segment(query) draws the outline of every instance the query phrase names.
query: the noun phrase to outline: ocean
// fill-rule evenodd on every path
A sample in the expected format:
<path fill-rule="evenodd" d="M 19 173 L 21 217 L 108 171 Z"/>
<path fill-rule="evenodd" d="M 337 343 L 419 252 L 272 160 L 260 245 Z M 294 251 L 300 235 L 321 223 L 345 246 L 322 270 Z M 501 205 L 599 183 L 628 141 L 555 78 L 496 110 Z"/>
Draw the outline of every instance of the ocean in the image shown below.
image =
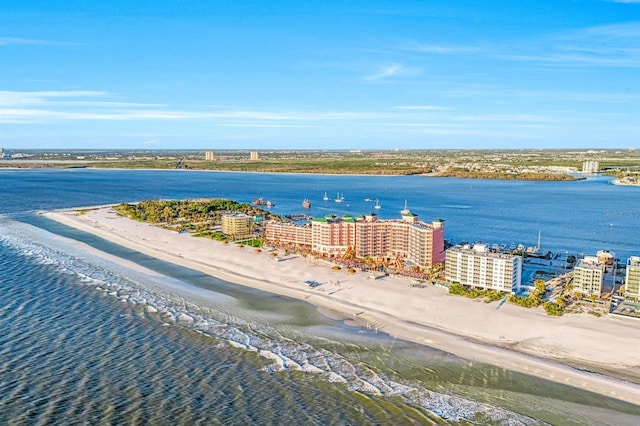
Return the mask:
<path fill-rule="evenodd" d="M 378 199 L 382 209 L 375 211 L 383 218 L 397 217 L 405 204 L 423 220 L 445 219 L 447 240 L 536 246 L 539 234 L 542 252 L 590 255 L 601 249 L 613 251 L 620 260 L 640 253 L 640 188 L 612 186 L 608 177 L 596 177 L 574 182 L 526 182 L 417 177 L 296 175 L 184 171 L 41 169 L 37 170 L 0 170 L 0 364 L 0 422 L 7 424 L 229 424 L 248 425 L 311 424 L 315 425 L 406 424 L 640 424 L 640 407 L 493 366 L 471 363 L 442 351 L 399 340 L 321 313 L 306 303 L 245 288 L 157 260 L 46 219 L 38 211 L 154 199 L 225 198 L 248 202 L 261 197 L 276 204 L 270 209 L 277 214 L 358 214 L 372 212 L 373 204 L 364 199 Z M 145 267 L 148 271 L 124 267 L 73 242 L 78 241 Z M 201 299 L 183 291 L 186 286 L 207 294 Z M 344 194 L 344 203 L 334 203 L 336 193 Z M 306 198 L 313 203 L 307 211 L 300 204 Z M 330 201 L 321 200 L 326 191 Z"/>

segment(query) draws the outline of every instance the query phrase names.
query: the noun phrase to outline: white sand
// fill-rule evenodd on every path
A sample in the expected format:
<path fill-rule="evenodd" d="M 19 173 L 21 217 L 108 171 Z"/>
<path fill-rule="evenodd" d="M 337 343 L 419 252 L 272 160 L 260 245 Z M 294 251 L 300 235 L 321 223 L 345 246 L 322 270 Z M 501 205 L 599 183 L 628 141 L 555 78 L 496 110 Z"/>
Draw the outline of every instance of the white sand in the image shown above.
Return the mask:
<path fill-rule="evenodd" d="M 193 237 L 121 217 L 110 207 L 85 209 L 83 214 L 73 211 L 49 212 L 47 217 L 157 258 L 195 269 L 231 282 L 308 301 L 319 307 L 339 312 L 368 326 L 396 337 L 416 342 L 447 351 L 469 360 L 483 362 L 534 375 L 630 402 L 640 404 L 640 344 L 640 321 L 614 317 L 596 317 L 585 314 L 572 314 L 557 318 L 548 316 L 540 309 L 527 309 L 508 304 L 486 303 L 449 295 L 445 289 L 430 286 L 425 288 L 410 287 L 407 278 L 386 277 L 372 282 L 364 272 L 349 274 L 344 270 L 336 271 L 314 259 L 281 254 L 279 263 L 265 251 L 257 254 L 253 248 L 227 245 L 208 239 Z M 636 383 L 577 370 L 567 366 L 564 362 L 590 369 L 605 369 L 615 375 L 631 377 Z M 314 289 L 303 283 L 312 279 L 322 284 Z"/>

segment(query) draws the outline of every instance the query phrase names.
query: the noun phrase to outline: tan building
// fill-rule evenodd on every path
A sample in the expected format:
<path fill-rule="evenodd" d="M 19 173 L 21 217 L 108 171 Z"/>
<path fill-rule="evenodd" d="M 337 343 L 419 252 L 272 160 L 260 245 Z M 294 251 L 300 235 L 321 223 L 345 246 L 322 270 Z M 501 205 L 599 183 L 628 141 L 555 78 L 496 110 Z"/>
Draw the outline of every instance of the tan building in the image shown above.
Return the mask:
<path fill-rule="evenodd" d="M 585 295 L 590 295 L 601 296 L 602 288 L 605 270 L 605 264 L 600 261 L 597 256 L 585 256 L 574 269 L 573 280 L 573 291 Z"/>
<path fill-rule="evenodd" d="M 215 156 L 213 151 L 206 151 L 205 154 L 205 160 L 208 161 L 213 161 L 215 160 Z"/>
<path fill-rule="evenodd" d="M 280 244 L 297 246 L 298 248 L 311 249 L 312 247 L 312 228 L 309 224 L 302 226 L 297 226 L 291 223 L 282 223 L 268 222 L 265 226 L 265 236 L 266 240 Z"/>
<path fill-rule="evenodd" d="M 447 281 L 468 286 L 514 293 L 519 292 L 521 286 L 522 272 L 522 257 L 514 255 L 490 252 L 485 244 L 475 244 L 472 248 L 468 245 L 453 247 L 446 251 L 445 270 L 445 277 Z"/>
<path fill-rule="evenodd" d="M 255 161 L 259 160 L 259 156 L 258 151 L 251 151 L 250 154 L 250 160 Z"/>
<path fill-rule="evenodd" d="M 250 238 L 252 237 L 253 224 L 254 220 L 253 217 L 243 213 L 228 213 L 222 215 L 222 233 L 234 240 Z"/>
<path fill-rule="evenodd" d="M 625 299 L 636 302 L 640 302 L 640 256 L 631 256 L 627 261 L 626 267 L 625 286 Z"/>
<path fill-rule="evenodd" d="M 310 232 L 304 227 L 279 224 L 266 224 L 266 237 L 267 241 L 284 242 L 305 247 L 310 243 L 312 253 L 324 256 L 342 256 L 349 253 L 358 258 L 382 258 L 386 260 L 397 260 L 408 261 L 422 267 L 430 267 L 444 261 L 444 221 L 437 220 L 430 224 L 419 221 L 417 216 L 407 210 L 403 210 L 401 220 L 379 220 L 376 214 L 369 214 L 355 218 L 349 214 L 341 217 L 332 215 L 315 218 L 310 222 Z"/>
<path fill-rule="evenodd" d="M 315 218 L 311 221 L 312 239 L 312 251 L 317 254 L 328 256 L 337 256 L 345 254 L 349 250 L 354 250 L 356 246 L 355 227 L 356 220 L 350 215 L 346 215 L 342 217 L 330 216 Z"/>

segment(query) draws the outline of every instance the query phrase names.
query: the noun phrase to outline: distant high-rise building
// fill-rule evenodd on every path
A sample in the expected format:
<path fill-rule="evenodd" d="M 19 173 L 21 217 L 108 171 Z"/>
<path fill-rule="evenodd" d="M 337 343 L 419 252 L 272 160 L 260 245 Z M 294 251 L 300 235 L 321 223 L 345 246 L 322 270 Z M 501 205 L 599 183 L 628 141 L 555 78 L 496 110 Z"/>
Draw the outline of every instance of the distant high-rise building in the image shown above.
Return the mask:
<path fill-rule="evenodd" d="M 599 161 L 592 160 L 588 160 L 583 162 L 582 168 L 582 172 L 585 173 L 598 173 L 599 171 Z"/>
<path fill-rule="evenodd" d="M 254 161 L 259 160 L 259 158 L 258 151 L 251 151 L 250 154 L 250 160 Z"/>
<path fill-rule="evenodd" d="M 205 160 L 209 161 L 213 161 L 215 160 L 215 156 L 213 151 L 205 151 Z"/>
<path fill-rule="evenodd" d="M 627 261 L 626 269 L 625 284 L 625 298 L 631 301 L 640 302 L 640 256 L 631 256 Z"/>
<path fill-rule="evenodd" d="M 506 292 L 516 292 L 520 291 L 522 272 L 522 258 L 519 256 L 501 253 L 490 252 L 485 244 L 476 244 L 472 247 L 467 245 L 453 247 L 446 251 L 445 274 L 447 281 L 469 286 Z"/>

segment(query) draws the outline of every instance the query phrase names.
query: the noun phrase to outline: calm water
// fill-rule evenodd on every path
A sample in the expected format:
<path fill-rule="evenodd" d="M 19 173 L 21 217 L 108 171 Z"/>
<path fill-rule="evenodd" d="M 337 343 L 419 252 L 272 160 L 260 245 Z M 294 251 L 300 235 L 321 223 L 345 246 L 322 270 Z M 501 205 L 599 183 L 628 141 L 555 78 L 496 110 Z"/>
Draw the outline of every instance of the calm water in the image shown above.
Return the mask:
<path fill-rule="evenodd" d="M 613 250 L 620 259 L 639 252 L 640 188 L 612 186 L 604 177 L 569 183 L 491 181 L 410 177 L 372 177 L 248 174 L 174 171 L 77 170 L 0 170 L 0 238 L 0 422 L 14 424 L 141 424 L 401 424 L 476 423 L 639 424 L 640 408 L 490 366 L 472 365 L 449 354 L 375 334 L 323 317 L 307 304 L 228 284 L 193 271 L 164 263 L 46 220 L 34 212 L 41 210 L 164 198 L 226 197 L 245 202 L 261 197 L 275 202 L 274 213 L 302 213 L 301 202 L 306 197 L 312 201 L 311 215 L 370 212 L 372 205 L 363 198 L 380 199 L 380 217 L 396 217 L 406 202 L 423 220 L 446 219 L 446 238 L 456 241 L 535 245 L 540 230 L 543 250 L 588 254 L 600 249 Z M 91 254 L 58 235 L 70 237 L 149 268 L 153 273 L 127 269 Z M 201 288 L 206 298 L 185 297 L 184 284 Z M 344 204 L 332 202 L 338 192 L 344 193 Z M 325 190 L 331 201 L 322 201 Z"/>

